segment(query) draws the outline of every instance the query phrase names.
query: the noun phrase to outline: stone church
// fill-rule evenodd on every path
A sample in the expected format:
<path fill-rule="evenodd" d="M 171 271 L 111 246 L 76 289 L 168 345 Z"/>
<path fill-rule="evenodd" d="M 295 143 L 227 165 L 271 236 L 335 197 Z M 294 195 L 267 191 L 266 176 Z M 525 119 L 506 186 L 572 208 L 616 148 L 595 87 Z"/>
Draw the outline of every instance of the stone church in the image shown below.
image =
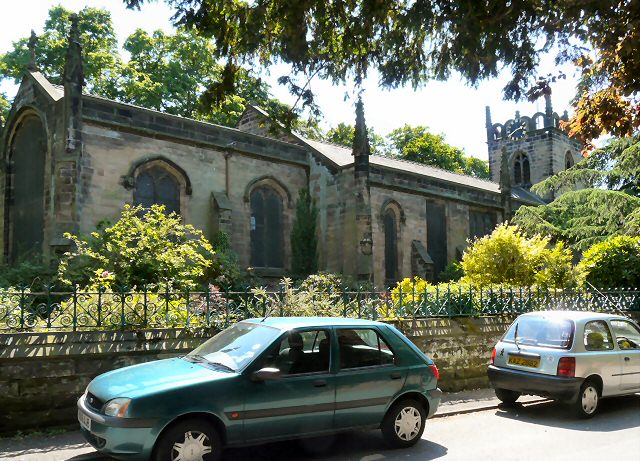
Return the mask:
<path fill-rule="evenodd" d="M 503 219 L 507 200 L 510 207 L 545 203 L 528 189 L 530 185 L 578 161 L 581 146 L 571 140 L 558 128 L 560 117 L 552 111 L 549 98 L 546 112 L 493 125 L 487 108 L 487 133 L 492 180 L 487 181 L 415 163 L 369 154 L 368 149 L 351 149 L 307 139 L 291 131 L 273 135 L 274 122 L 257 107 L 248 107 L 235 129 L 176 116 L 110 100 L 83 92 L 84 83 L 81 52 L 76 26 L 71 29 L 62 86 L 52 85 L 32 63 L 21 84 L 0 137 L 2 207 L 0 223 L 4 262 L 18 261 L 26 254 L 57 255 L 70 247 L 63 233 L 89 234 L 101 220 L 116 220 L 124 204 L 164 204 L 212 238 L 220 231 L 226 232 L 242 266 L 265 278 L 282 277 L 290 270 L 291 252 L 290 238 L 298 193 L 308 188 L 319 209 L 317 234 L 320 270 L 347 274 L 381 287 L 407 276 L 418 275 L 432 279 L 451 261 L 460 258 L 468 239 L 488 233 Z M 511 184 L 507 198 L 498 183 L 502 148 L 507 147 Z M 357 126 L 365 127 L 361 102 L 357 106 Z M 516 129 L 527 136 L 507 136 Z"/>

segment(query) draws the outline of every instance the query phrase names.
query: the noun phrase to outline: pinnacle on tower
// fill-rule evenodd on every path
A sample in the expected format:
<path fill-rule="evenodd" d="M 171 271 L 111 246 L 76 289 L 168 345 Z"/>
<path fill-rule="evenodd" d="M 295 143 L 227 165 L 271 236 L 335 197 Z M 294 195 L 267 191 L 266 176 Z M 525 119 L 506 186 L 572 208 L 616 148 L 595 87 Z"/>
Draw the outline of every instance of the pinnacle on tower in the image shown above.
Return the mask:
<path fill-rule="evenodd" d="M 34 31 L 35 30 L 31 30 L 31 34 L 28 43 L 28 47 L 30 55 L 30 59 L 27 67 L 29 71 L 35 72 L 38 71 L 36 60 L 36 53 L 37 37 Z"/>
<path fill-rule="evenodd" d="M 369 163 L 369 157 L 371 153 L 366 125 L 364 115 L 363 103 L 360 96 L 356 105 L 356 115 L 355 132 L 353 144 L 352 154 L 354 157 L 355 176 L 363 175 L 368 177 Z"/>

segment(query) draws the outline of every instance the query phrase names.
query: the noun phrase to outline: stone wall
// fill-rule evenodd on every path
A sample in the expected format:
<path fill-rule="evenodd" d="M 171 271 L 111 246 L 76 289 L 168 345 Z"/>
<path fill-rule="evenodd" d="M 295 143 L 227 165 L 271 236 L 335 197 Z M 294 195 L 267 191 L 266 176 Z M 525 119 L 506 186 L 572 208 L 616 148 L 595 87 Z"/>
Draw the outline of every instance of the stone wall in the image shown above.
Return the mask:
<path fill-rule="evenodd" d="M 76 402 L 91 379 L 100 374 L 118 368 L 149 361 L 183 355 L 214 334 L 216 330 L 154 329 L 134 332 L 77 332 L 0 334 L 0 434 L 59 426 L 75 426 L 77 414 Z M 511 315 L 494 317 L 406 320 L 393 323 L 437 364 L 440 372 L 439 388 L 448 392 L 488 387 L 486 371 L 493 347 L 514 319 Z M 640 320 L 640 312 L 631 315 L 636 321 Z"/>
<path fill-rule="evenodd" d="M 114 369 L 153 360 L 182 355 L 194 348 L 215 332 L 204 330 L 192 331 L 181 329 L 164 329 L 138 332 L 73 332 L 0 334 L 0 434 L 25 430 L 44 429 L 48 427 L 74 425 L 77 417 L 76 401 L 89 383 L 95 376 Z"/>
<path fill-rule="evenodd" d="M 211 330 L 155 329 L 135 332 L 72 332 L 0 334 L 0 433 L 9 433 L 21 430 L 42 429 L 55 426 L 74 425 L 76 420 L 76 402 L 91 379 L 100 374 L 118 368 L 149 361 L 183 355 L 215 333 Z M 503 317 L 479 319 L 434 319 L 398 322 L 397 326 L 417 345 L 435 361 L 441 372 L 440 387 L 447 392 L 488 386 L 486 369 L 493 345 L 512 321 Z"/>
<path fill-rule="evenodd" d="M 489 363 L 493 347 L 504 333 L 515 317 L 506 316 L 497 317 L 433 319 L 411 320 L 396 322 L 396 326 L 415 344 L 432 359 L 438 367 L 440 372 L 439 386 L 443 391 L 453 392 L 468 389 L 484 388 L 489 386 L 486 370 Z"/>

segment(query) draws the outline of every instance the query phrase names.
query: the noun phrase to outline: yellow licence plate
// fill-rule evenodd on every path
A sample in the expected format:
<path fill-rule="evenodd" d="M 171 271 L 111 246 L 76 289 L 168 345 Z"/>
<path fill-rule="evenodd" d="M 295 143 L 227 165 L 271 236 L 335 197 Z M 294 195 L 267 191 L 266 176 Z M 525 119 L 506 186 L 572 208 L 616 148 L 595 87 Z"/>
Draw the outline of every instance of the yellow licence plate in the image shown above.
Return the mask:
<path fill-rule="evenodd" d="M 538 359 L 521 357 L 519 356 L 509 356 L 508 360 L 508 364 L 534 368 L 538 368 L 540 360 Z"/>

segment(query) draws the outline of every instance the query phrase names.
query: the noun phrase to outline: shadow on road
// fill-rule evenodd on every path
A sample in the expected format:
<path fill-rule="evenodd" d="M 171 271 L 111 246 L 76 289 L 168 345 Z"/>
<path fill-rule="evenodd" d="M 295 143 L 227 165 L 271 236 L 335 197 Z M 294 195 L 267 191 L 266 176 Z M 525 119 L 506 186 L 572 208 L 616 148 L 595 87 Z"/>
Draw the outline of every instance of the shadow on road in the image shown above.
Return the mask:
<path fill-rule="evenodd" d="M 370 432 L 354 432 L 325 437 L 274 443 L 254 447 L 231 449 L 226 450 L 222 457 L 222 461 L 286 461 L 321 460 L 326 461 L 343 459 L 367 461 L 386 460 L 414 459 L 422 461 L 434 460 L 447 455 L 447 448 L 436 443 L 423 439 L 412 448 L 395 450 L 387 447 L 378 431 Z"/>
<path fill-rule="evenodd" d="M 511 407 L 503 405 L 499 406 L 496 412 L 497 416 L 535 424 L 582 431 L 613 432 L 636 427 L 640 427 L 640 393 L 629 396 L 603 399 L 600 403 L 600 407 L 597 414 L 592 419 L 580 419 L 575 416 L 571 408 L 558 402 L 550 401 L 532 404 L 517 404 Z M 639 411 L 630 413 L 628 409 L 636 407 Z"/>

